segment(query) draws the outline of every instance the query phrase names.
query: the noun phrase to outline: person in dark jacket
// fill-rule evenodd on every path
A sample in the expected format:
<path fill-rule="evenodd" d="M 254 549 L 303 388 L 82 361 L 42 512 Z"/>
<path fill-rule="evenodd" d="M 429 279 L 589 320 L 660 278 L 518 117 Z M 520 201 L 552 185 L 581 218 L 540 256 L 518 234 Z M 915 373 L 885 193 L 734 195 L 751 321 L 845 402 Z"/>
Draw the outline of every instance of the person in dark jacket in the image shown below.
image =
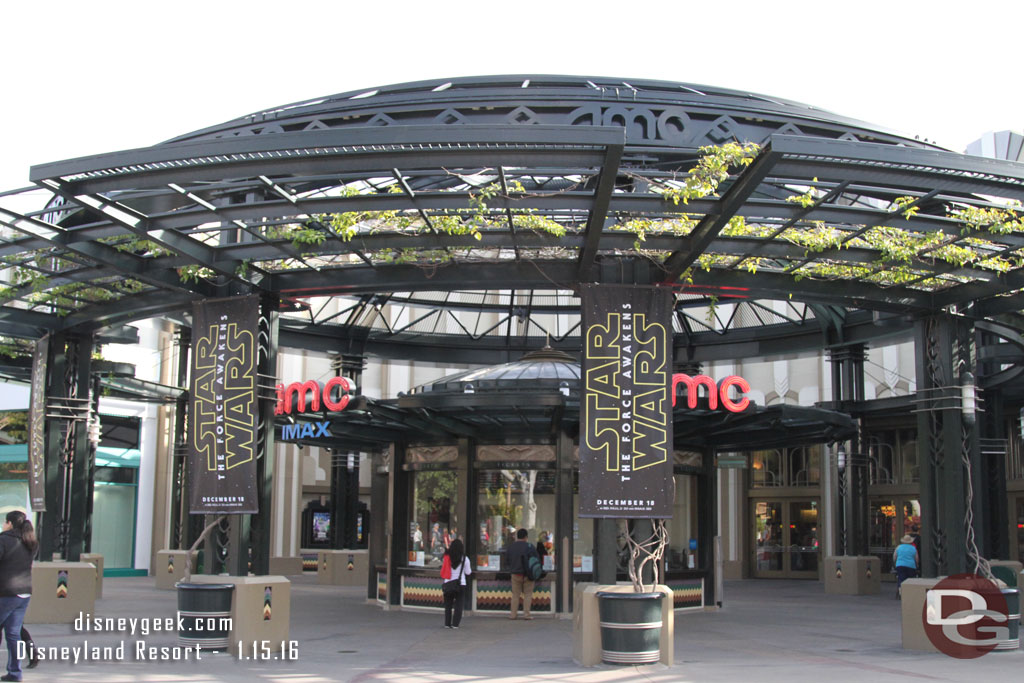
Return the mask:
<path fill-rule="evenodd" d="M 7 642 L 8 655 L 7 674 L 0 677 L 0 681 L 21 681 L 22 675 L 17 649 L 25 614 L 31 595 L 31 571 L 33 559 L 38 545 L 32 524 L 21 511 L 12 511 L 7 514 L 0 537 L 0 626 Z"/>
<path fill-rule="evenodd" d="M 516 541 L 510 545 L 506 553 L 507 564 L 511 575 L 511 581 L 512 599 L 509 619 L 517 619 L 519 608 L 520 597 L 522 597 L 524 619 L 529 620 L 533 618 L 530 614 L 534 581 L 530 580 L 527 573 L 527 560 L 530 554 L 537 551 L 527 540 L 528 532 L 523 527 L 516 532 Z"/>

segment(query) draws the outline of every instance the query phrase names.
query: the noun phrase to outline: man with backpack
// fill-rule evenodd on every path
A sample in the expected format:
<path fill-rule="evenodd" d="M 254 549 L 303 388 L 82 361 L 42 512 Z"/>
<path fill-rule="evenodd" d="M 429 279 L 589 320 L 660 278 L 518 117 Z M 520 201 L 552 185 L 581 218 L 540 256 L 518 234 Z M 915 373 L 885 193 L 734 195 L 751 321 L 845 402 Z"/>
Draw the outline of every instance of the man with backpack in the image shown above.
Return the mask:
<path fill-rule="evenodd" d="M 528 532 L 524 527 L 516 532 L 516 541 L 511 544 L 506 552 L 507 565 L 511 574 L 512 597 L 510 619 L 517 619 L 521 596 L 523 605 L 523 618 L 527 620 L 533 619 L 530 613 L 535 579 L 540 579 L 543 574 L 540 570 L 540 560 L 535 547 L 527 541 Z"/>

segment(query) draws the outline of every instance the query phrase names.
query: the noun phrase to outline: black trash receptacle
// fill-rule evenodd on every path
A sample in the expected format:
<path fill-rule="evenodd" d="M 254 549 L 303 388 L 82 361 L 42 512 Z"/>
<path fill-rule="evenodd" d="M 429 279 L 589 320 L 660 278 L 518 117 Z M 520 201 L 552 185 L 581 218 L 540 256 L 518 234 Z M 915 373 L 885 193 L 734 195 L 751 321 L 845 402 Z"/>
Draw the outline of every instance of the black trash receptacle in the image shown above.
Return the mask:
<path fill-rule="evenodd" d="M 1017 651 L 1020 646 L 1020 640 L 1019 636 L 1021 616 L 1020 594 L 1018 588 L 1007 587 L 1000 590 L 1006 602 L 1008 610 L 1008 636 L 1006 640 L 1000 642 L 995 648 L 996 651 Z"/>
<path fill-rule="evenodd" d="M 624 593 L 598 592 L 601 636 L 602 662 L 622 665 L 656 663 L 660 660 L 660 638 L 662 626 L 662 603 L 663 593 Z"/>
<path fill-rule="evenodd" d="M 179 632 L 178 641 L 180 646 L 187 647 L 199 646 L 204 649 L 227 649 L 229 645 L 229 635 L 231 628 L 231 610 L 234 585 L 225 584 L 177 583 L 176 587 L 178 592 L 178 611 L 183 623 L 183 630 Z"/>

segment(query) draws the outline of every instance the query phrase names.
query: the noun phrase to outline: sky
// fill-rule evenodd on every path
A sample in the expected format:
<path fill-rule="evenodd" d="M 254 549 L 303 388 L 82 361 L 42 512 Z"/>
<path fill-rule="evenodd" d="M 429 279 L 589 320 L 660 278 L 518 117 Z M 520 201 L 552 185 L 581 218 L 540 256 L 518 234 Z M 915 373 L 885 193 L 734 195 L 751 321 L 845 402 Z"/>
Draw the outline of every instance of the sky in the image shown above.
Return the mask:
<path fill-rule="evenodd" d="M 461 2 L 279 2 L 218 0 L 157 2 L 6 2 L 0 12 L 6 30 L 0 42 L 0 151 L 0 191 L 27 186 L 30 165 L 155 144 L 181 134 L 263 109 L 335 93 L 415 80 L 493 74 L 567 74 L 659 79 L 731 88 L 799 101 L 959 150 L 988 131 L 1024 129 L 1024 87 L 1020 85 L 1018 39 L 1024 3 L 896 0 L 851 3 L 786 1 L 674 2 Z"/>

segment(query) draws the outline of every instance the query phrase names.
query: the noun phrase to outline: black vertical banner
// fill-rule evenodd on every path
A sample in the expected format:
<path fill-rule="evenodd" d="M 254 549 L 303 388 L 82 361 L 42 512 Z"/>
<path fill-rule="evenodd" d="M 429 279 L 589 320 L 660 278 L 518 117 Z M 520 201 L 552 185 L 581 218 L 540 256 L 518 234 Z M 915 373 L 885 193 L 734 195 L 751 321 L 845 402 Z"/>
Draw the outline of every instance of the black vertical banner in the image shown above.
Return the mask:
<path fill-rule="evenodd" d="M 672 514 L 672 412 L 670 391 L 673 294 L 669 288 L 588 284 L 581 287 L 584 336 L 582 412 L 580 442 L 580 516 L 595 518 L 670 518 Z"/>
<path fill-rule="evenodd" d="M 28 454 L 29 464 L 29 491 L 32 511 L 45 511 L 45 441 L 47 370 L 49 338 L 44 336 L 36 342 L 33 354 L 28 438 L 29 444 Z"/>
<path fill-rule="evenodd" d="M 193 319 L 188 440 L 189 449 L 190 514 L 258 513 L 256 445 L 258 405 L 256 391 L 259 296 L 199 301 L 194 306 Z"/>

